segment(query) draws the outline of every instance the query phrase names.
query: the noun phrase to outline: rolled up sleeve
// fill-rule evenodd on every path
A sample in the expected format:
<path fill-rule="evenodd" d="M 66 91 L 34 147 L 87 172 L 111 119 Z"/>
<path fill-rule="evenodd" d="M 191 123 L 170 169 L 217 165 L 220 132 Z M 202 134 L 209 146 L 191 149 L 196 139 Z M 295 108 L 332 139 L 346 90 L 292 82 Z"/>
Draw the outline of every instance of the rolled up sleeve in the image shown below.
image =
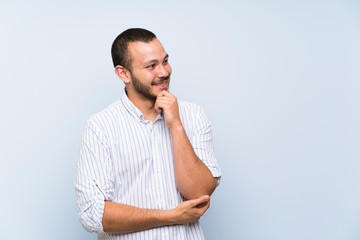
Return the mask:
<path fill-rule="evenodd" d="M 114 192 L 114 178 L 110 148 L 106 138 L 99 127 L 93 122 L 89 120 L 86 124 L 85 127 L 81 143 L 77 168 L 77 172 L 74 183 L 77 201 L 78 213 L 79 219 L 83 227 L 90 232 L 98 232 L 103 231 L 102 220 L 105 204 L 104 200 L 112 201 Z"/>
<path fill-rule="evenodd" d="M 215 156 L 214 148 L 212 138 L 212 134 L 211 123 L 204 110 L 200 107 L 198 107 L 197 115 L 194 133 L 190 140 L 190 141 L 195 152 L 199 159 L 203 161 L 203 162 L 208 168 L 214 177 L 218 178 L 218 184 L 220 183 L 221 173 L 217 160 Z"/>

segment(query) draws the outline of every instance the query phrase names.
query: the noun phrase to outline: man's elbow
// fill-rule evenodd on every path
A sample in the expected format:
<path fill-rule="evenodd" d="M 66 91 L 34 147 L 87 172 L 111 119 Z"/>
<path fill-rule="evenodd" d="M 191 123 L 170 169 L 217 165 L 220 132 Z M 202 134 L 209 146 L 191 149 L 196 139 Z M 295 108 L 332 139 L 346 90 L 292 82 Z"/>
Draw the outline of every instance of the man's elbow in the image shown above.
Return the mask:
<path fill-rule="evenodd" d="M 192 191 L 185 191 L 181 192 L 184 198 L 188 200 L 200 198 L 202 196 L 206 195 L 211 196 L 215 190 L 218 184 L 218 179 L 214 177 L 212 177 L 207 183 L 202 186 L 198 186 L 197 188 L 193 188 Z"/>
<path fill-rule="evenodd" d="M 99 221 L 97 217 L 93 216 L 95 215 L 90 213 L 87 211 L 83 211 L 85 212 L 81 212 L 77 215 L 79 215 L 79 219 L 82 226 L 87 232 L 95 232 L 97 233 L 103 229 L 102 225 L 101 220 Z"/>
<path fill-rule="evenodd" d="M 211 180 L 210 182 L 209 180 L 208 195 L 210 196 L 212 195 L 218 185 L 218 178 L 213 177 Z"/>

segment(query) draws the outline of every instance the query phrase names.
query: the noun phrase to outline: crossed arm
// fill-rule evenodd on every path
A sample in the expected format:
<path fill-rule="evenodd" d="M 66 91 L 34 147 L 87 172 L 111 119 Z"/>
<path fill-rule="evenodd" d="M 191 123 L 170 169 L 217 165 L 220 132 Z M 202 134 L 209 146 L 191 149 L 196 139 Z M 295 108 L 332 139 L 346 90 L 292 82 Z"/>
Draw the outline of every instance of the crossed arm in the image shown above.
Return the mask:
<path fill-rule="evenodd" d="M 195 222 L 203 215 L 210 205 L 209 196 L 206 195 L 194 200 L 184 201 L 174 209 L 170 210 L 164 210 L 144 209 L 135 207 L 128 205 L 106 201 L 102 222 L 103 226 L 105 232 L 122 233 L 126 233 L 140 231 L 163 226 Z"/>
<path fill-rule="evenodd" d="M 171 132 L 173 148 L 175 173 L 176 184 L 179 191 L 186 200 L 173 209 L 167 210 L 144 209 L 124 204 L 107 201 L 104 202 L 104 211 L 102 216 L 102 224 L 104 232 L 121 233 L 127 233 L 140 231 L 163 226 L 196 222 L 210 206 L 210 196 L 215 189 L 218 181 L 212 175 L 210 171 L 200 159 L 196 155 L 185 132 L 180 119 L 178 106 L 176 98 L 169 93 L 165 91 L 158 96 L 155 107 L 158 112 L 163 111 L 166 123 Z"/>

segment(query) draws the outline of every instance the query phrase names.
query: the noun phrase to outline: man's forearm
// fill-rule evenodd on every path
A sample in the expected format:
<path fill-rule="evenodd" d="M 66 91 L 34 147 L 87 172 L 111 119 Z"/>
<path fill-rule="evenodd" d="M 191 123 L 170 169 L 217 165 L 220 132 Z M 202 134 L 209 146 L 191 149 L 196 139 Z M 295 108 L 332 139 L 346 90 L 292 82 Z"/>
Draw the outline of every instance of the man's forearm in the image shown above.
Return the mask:
<path fill-rule="evenodd" d="M 153 228 L 168 225 L 172 225 L 171 214 L 169 211 L 161 210 L 143 209 L 135 207 L 128 205 L 105 201 L 105 207 L 102 221 L 103 227 L 105 232 L 122 233 L 127 233 L 150 229 Z"/>
<path fill-rule="evenodd" d="M 183 127 L 182 126 L 175 128 L 171 129 L 173 149 L 176 183 L 179 190 L 183 196 L 187 199 L 193 199 L 205 194 L 210 196 L 216 188 L 217 183 L 217 179 L 212 176 L 212 174 L 205 164 L 197 157 L 194 151 Z"/>
<path fill-rule="evenodd" d="M 183 202 L 174 209 L 170 210 L 158 210 L 137 208 L 129 205 L 105 201 L 105 207 L 102 220 L 103 228 L 105 232 L 120 233 L 127 233 L 140 231 L 163 226 L 196 222 L 205 212 L 208 208 L 210 203 L 209 196 L 205 195 L 193 200 Z"/>

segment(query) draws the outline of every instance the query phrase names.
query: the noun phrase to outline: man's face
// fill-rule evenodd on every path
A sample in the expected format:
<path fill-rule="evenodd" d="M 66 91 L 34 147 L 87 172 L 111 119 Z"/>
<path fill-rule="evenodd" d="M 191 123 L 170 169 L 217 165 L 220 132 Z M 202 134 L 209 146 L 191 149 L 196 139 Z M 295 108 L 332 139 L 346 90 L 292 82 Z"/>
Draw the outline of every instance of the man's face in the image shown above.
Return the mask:
<path fill-rule="evenodd" d="M 131 64 L 132 68 L 130 72 L 132 89 L 130 87 L 128 90 L 132 91 L 137 95 L 145 99 L 156 100 L 157 95 L 162 91 L 169 89 L 170 77 L 172 70 L 170 65 L 168 62 L 168 56 L 159 40 L 155 38 L 151 42 L 147 43 L 141 42 L 133 42 L 129 44 L 128 48 L 131 58 Z"/>

